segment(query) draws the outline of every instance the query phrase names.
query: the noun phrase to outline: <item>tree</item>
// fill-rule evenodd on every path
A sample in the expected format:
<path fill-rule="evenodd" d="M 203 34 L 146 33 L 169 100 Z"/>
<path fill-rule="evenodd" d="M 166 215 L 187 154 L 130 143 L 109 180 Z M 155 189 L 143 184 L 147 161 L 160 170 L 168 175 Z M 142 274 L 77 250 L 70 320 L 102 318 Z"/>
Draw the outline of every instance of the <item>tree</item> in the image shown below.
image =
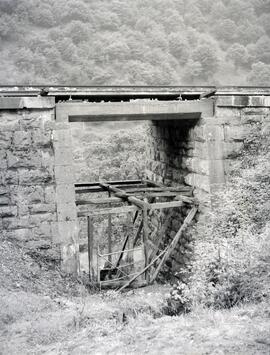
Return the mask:
<path fill-rule="evenodd" d="M 236 68 L 240 68 L 241 66 L 245 66 L 248 62 L 249 57 L 247 52 L 246 47 L 238 43 L 235 43 L 228 49 L 226 57 L 227 59 L 232 61 L 236 67 Z"/>
<path fill-rule="evenodd" d="M 201 80 L 199 79 L 204 76 L 203 71 L 203 69 L 201 63 L 197 61 L 189 60 L 185 67 L 183 75 L 183 79 L 185 83 L 189 84 L 192 83 L 197 83 Z"/>
<path fill-rule="evenodd" d="M 89 31 L 91 28 L 92 27 L 89 28 L 89 26 L 81 22 L 76 20 L 71 22 L 66 26 L 66 30 L 65 31 L 66 37 L 71 38 L 74 44 L 77 44 L 84 41 L 88 40 L 89 36 Z"/>
<path fill-rule="evenodd" d="M 222 19 L 216 23 L 213 27 L 213 30 L 211 31 L 215 37 L 216 37 L 219 39 L 230 42 L 235 38 L 235 36 L 237 29 L 237 25 L 230 19 Z"/>
<path fill-rule="evenodd" d="M 189 57 L 189 46 L 186 38 L 182 35 L 178 33 L 173 33 L 168 36 L 169 43 L 169 49 L 171 54 L 178 60 L 180 64 L 183 64 L 187 62 Z"/>
<path fill-rule="evenodd" d="M 249 74 L 247 78 L 248 82 L 253 85 L 257 85 L 268 86 L 270 85 L 270 65 L 261 62 L 257 62 L 252 65 L 252 70 Z"/>
<path fill-rule="evenodd" d="M 200 45 L 192 52 L 191 57 L 194 62 L 198 62 L 201 64 L 202 70 L 202 77 L 203 77 L 207 78 L 209 74 L 214 74 L 217 70 L 219 62 L 218 59 L 216 51 L 210 46 L 206 44 L 201 44 L 203 45 Z"/>
<path fill-rule="evenodd" d="M 12 14 L 16 8 L 18 4 L 18 0 L 1 0 L 0 3 L 0 13 L 3 13 Z"/>
<path fill-rule="evenodd" d="M 253 47 L 253 56 L 255 57 L 255 61 L 259 61 L 263 62 L 267 64 L 270 64 L 270 39 L 268 36 L 264 36 L 260 38 Z"/>

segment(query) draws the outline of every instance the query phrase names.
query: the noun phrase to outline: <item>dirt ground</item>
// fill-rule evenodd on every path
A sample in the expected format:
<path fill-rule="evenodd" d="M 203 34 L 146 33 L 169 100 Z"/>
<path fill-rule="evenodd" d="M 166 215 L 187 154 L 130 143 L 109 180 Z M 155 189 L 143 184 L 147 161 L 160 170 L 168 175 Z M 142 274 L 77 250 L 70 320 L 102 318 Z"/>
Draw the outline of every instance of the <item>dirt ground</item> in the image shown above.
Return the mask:
<path fill-rule="evenodd" d="M 168 286 L 153 286 L 121 294 L 113 291 L 91 294 L 80 284 L 62 276 L 48 264 L 38 261 L 13 244 L 6 242 L 0 244 L 0 355 L 25 354 L 77 354 L 244 354 L 270 354 L 270 308 L 268 304 L 248 305 L 220 311 L 198 308 L 189 314 L 172 317 L 163 315 L 164 301 L 168 292 Z"/>

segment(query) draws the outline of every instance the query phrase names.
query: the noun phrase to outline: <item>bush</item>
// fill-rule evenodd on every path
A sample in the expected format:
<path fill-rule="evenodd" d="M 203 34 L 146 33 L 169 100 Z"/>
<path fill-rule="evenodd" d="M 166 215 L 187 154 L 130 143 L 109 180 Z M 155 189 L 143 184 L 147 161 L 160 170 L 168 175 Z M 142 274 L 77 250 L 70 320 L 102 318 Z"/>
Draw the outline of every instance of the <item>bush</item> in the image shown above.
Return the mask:
<path fill-rule="evenodd" d="M 251 136 L 246 139 L 244 148 L 231 174 L 230 180 L 225 189 L 215 197 L 219 200 L 218 206 L 213 212 L 209 213 L 207 222 L 203 225 L 198 226 L 196 242 L 194 246 L 194 257 L 190 266 L 191 273 L 187 284 L 180 283 L 174 286 L 169 302 L 174 312 L 191 310 L 197 304 L 202 304 L 208 307 L 221 308 L 229 308 L 242 302 L 259 302 L 270 298 L 270 231 L 269 214 L 270 210 L 269 173 L 268 163 L 270 156 L 270 149 L 269 136 L 259 124 Z"/>

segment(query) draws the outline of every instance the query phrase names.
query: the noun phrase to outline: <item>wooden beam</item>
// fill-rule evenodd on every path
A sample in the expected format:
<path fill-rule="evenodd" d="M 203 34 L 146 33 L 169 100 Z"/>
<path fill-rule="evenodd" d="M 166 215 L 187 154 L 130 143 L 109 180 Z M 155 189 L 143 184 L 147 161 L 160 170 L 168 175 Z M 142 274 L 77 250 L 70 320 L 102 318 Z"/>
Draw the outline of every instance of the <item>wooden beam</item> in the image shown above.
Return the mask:
<path fill-rule="evenodd" d="M 87 226 L 88 244 L 88 259 L 89 273 L 89 277 L 90 281 L 93 281 L 93 276 L 94 278 L 93 271 L 93 241 L 93 222 L 92 217 L 87 216 Z"/>
<path fill-rule="evenodd" d="M 160 209 L 164 209 L 171 208 L 180 207 L 184 204 L 183 203 L 182 201 L 169 201 L 171 202 L 166 202 L 154 203 L 150 204 L 150 208 L 151 210 Z"/>
<path fill-rule="evenodd" d="M 179 241 L 179 240 L 183 233 L 191 222 L 195 216 L 198 210 L 197 207 L 193 207 L 185 219 L 182 225 L 176 234 L 173 240 L 169 245 L 162 259 L 159 264 L 150 280 L 150 284 L 154 282 L 156 280 L 157 276 L 160 271 L 162 266 L 163 266 L 170 256 L 172 252 L 175 248 Z"/>
<path fill-rule="evenodd" d="M 148 197 L 174 197 L 174 198 L 178 196 L 180 197 L 184 196 L 191 197 L 192 195 L 192 191 L 185 191 L 181 192 L 181 196 L 179 192 L 173 192 L 167 191 L 169 192 L 157 192 L 147 193 L 146 191 L 145 196 Z"/>
<path fill-rule="evenodd" d="M 142 209 L 146 207 L 149 208 L 149 204 L 138 199 L 129 195 L 126 192 L 119 189 L 115 187 L 111 186 L 107 184 L 100 183 L 100 186 L 108 191 L 110 191 L 114 193 L 116 197 L 119 197 L 126 201 L 127 201 Z"/>
<path fill-rule="evenodd" d="M 145 266 L 149 265 L 148 264 L 148 254 L 149 256 L 148 249 L 148 239 L 149 235 L 148 222 L 148 213 L 147 208 L 144 208 L 143 211 L 143 240 L 144 248 Z M 148 282 L 148 274 L 146 269 L 145 276 L 145 277 Z"/>
<path fill-rule="evenodd" d="M 123 203 L 123 200 L 121 198 L 115 197 L 110 197 L 108 198 L 99 198 L 84 200 L 76 200 L 76 204 L 77 206 L 84 205 L 101 204 L 119 203 Z"/>
<path fill-rule="evenodd" d="M 110 185 L 122 185 L 120 184 L 128 185 L 139 184 L 143 182 L 140 180 L 112 180 L 114 181 L 109 181 L 103 182 Z M 99 181 L 95 181 L 97 182 L 91 182 L 75 183 L 75 187 L 99 187 L 101 182 Z"/>
<path fill-rule="evenodd" d="M 139 209 L 137 206 L 131 205 L 133 206 L 127 206 L 108 208 L 98 210 L 94 210 L 90 211 L 89 210 L 85 211 L 79 211 L 77 214 L 78 217 L 95 216 L 97 216 L 109 214 L 118 214 L 131 212 L 135 212 Z"/>
<path fill-rule="evenodd" d="M 192 191 L 192 188 L 190 187 L 183 186 L 181 187 L 155 187 L 137 188 L 132 188 L 125 190 L 126 193 L 141 192 L 188 192 Z"/>

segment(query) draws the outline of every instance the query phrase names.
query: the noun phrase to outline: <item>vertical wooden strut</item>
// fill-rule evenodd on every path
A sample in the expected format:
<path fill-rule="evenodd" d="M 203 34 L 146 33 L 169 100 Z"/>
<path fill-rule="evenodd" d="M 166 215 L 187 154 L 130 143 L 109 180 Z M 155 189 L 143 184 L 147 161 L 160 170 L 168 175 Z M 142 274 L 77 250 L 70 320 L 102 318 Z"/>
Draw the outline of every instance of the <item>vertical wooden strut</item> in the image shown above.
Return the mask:
<path fill-rule="evenodd" d="M 145 268 L 148 264 L 148 237 L 149 233 L 148 226 L 148 211 L 146 207 L 144 207 L 143 210 L 143 238 L 144 250 L 145 264 Z M 148 276 L 149 274 L 147 269 L 145 272 L 145 278 L 148 282 Z"/>
<path fill-rule="evenodd" d="M 93 221 L 92 217 L 88 216 L 87 219 L 87 226 L 88 244 L 88 259 L 89 273 L 89 277 L 90 281 L 93 281 L 93 242 Z"/>
<path fill-rule="evenodd" d="M 108 214 L 108 254 L 112 253 L 112 219 L 111 221 L 112 217 L 111 214 Z M 112 257 L 110 254 L 108 257 L 109 262 L 112 262 Z M 108 194 L 110 198 L 111 196 L 111 194 L 109 190 Z M 108 205 L 111 207 L 111 204 Z"/>

